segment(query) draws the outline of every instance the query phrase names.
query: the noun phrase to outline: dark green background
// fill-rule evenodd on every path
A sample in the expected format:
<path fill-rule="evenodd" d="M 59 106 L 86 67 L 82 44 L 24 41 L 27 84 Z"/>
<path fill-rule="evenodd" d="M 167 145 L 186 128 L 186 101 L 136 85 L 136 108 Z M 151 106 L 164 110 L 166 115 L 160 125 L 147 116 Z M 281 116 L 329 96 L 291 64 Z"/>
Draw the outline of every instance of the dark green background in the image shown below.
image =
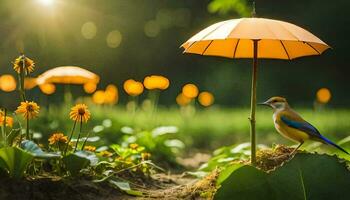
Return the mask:
<path fill-rule="evenodd" d="M 249 106 L 250 90 L 251 60 L 232 60 L 221 58 L 183 55 L 179 46 L 195 33 L 217 21 L 240 17 L 234 10 L 224 13 L 209 13 L 208 8 L 209 0 L 58 0 L 53 10 L 42 6 L 35 0 L 0 0 L 0 73 L 12 73 L 11 62 L 21 51 L 20 43 L 24 44 L 24 52 L 38 63 L 34 76 L 54 66 L 69 65 L 83 66 L 101 76 L 100 89 L 111 83 L 116 83 L 121 91 L 121 84 L 128 78 L 143 80 L 144 76 L 152 74 L 163 74 L 171 80 L 171 86 L 160 98 L 161 103 L 169 105 L 175 103 L 175 98 L 184 83 L 191 82 L 197 84 L 201 90 L 208 90 L 214 93 L 218 104 L 234 106 Z M 282 95 L 288 98 L 292 104 L 311 106 L 315 98 L 315 93 L 319 87 L 329 87 L 333 95 L 330 105 L 336 107 L 347 107 L 350 96 L 348 78 L 350 70 L 348 66 L 349 30 L 349 1 L 345 0 L 324 1 L 316 0 L 303 1 L 299 0 L 257 0 L 256 5 L 257 16 L 284 20 L 298 25 L 310 31 L 334 48 L 327 51 L 321 56 L 301 58 L 293 61 L 267 60 L 259 62 L 258 102 L 274 95 Z M 144 34 L 144 25 L 150 20 L 155 20 L 160 9 L 172 14 L 169 26 L 161 29 L 157 37 L 151 38 Z M 97 26 L 97 36 L 89 41 L 81 36 L 81 25 L 92 20 Z M 119 47 L 111 48 L 106 45 L 106 34 L 115 29 L 119 30 L 123 37 Z M 1 103 L 12 104 L 16 94 L 1 94 Z M 83 93 L 81 88 L 73 88 L 76 97 Z M 251 1 L 235 0 L 249 6 L 247 10 L 251 9 Z M 59 93 L 49 99 L 58 102 L 61 98 Z M 40 93 L 37 89 L 31 92 L 32 98 L 43 98 L 33 94 Z M 122 90 L 121 101 L 125 103 L 126 95 Z M 217 0 L 224 2 L 228 0 Z"/>

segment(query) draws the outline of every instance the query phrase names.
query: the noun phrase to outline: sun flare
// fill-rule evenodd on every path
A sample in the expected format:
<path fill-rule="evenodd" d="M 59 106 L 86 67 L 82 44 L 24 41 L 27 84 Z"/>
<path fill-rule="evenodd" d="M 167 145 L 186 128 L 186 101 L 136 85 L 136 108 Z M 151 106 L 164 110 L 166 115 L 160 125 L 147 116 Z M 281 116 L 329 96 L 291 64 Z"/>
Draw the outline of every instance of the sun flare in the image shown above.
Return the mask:
<path fill-rule="evenodd" d="M 38 0 L 39 3 L 45 6 L 52 6 L 53 5 L 55 0 Z"/>

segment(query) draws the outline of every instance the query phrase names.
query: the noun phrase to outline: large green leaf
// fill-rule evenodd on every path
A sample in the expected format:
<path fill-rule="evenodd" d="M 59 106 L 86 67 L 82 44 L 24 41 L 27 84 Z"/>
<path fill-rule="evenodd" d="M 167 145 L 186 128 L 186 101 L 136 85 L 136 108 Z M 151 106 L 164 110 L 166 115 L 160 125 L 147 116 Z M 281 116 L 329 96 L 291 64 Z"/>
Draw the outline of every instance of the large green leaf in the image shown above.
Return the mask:
<path fill-rule="evenodd" d="M 232 171 L 231 175 L 222 181 L 221 186 L 215 195 L 215 200 L 238 199 L 242 199 L 246 200 L 255 199 L 262 199 L 277 200 L 281 199 L 288 200 L 297 200 L 299 199 L 306 200 L 350 199 L 350 193 L 347 191 L 350 185 L 350 173 L 343 162 L 342 164 L 338 158 L 326 155 L 308 154 L 297 154 L 293 159 L 281 167 L 270 173 L 266 173 L 251 166 L 246 165 Z"/>
<path fill-rule="evenodd" d="M 32 160 L 34 156 L 16 147 L 6 147 L 0 149 L 0 167 L 7 171 L 8 172 L 10 177 L 17 178 L 21 178 L 23 175 L 28 165 Z"/>
<path fill-rule="evenodd" d="M 47 158 L 60 157 L 60 155 L 55 153 L 49 153 L 45 152 L 36 144 L 32 141 L 28 140 L 26 140 L 21 143 L 21 148 L 25 151 L 32 154 L 34 156 L 40 158 Z"/>
<path fill-rule="evenodd" d="M 7 142 L 9 146 L 12 146 L 13 142 L 14 142 L 16 137 L 21 134 L 21 129 L 19 128 L 17 129 L 12 129 L 8 135 L 7 138 Z"/>
<path fill-rule="evenodd" d="M 68 155 L 63 158 L 63 160 L 65 164 L 68 171 L 73 175 L 77 175 L 80 171 L 82 169 L 83 169 L 89 165 L 94 166 L 96 166 L 97 165 L 99 160 L 98 159 L 96 155 L 94 153 L 86 151 L 75 151 L 77 152 Z"/>

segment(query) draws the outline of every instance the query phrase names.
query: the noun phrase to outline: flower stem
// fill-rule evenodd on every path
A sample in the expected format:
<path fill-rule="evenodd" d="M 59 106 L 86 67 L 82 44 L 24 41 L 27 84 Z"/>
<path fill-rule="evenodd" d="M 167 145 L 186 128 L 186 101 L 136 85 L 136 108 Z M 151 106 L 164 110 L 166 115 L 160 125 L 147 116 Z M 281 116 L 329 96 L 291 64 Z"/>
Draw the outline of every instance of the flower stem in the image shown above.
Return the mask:
<path fill-rule="evenodd" d="M 152 91 L 154 92 L 153 95 L 152 104 L 153 102 L 152 107 L 151 115 L 152 125 L 156 125 L 157 120 L 156 119 L 156 115 L 158 106 L 159 96 L 159 91 L 155 90 L 157 91 Z"/>
<path fill-rule="evenodd" d="M 20 72 L 18 76 L 19 82 L 20 83 L 19 86 L 19 91 L 21 99 L 21 101 L 26 101 L 25 93 L 24 89 L 24 85 L 25 69 L 25 57 L 26 56 L 22 55 L 22 66 L 20 66 Z"/>
<path fill-rule="evenodd" d="M 82 115 L 80 118 L 80 127 L 78 137 L 75 145 L 74 152 L 75 152 L 78 146 L 79 140 L 81 135 L 82 127 Z"/>
<path fill-rule="evenodd" d="M 84 140 L 83 144 L 81 148 L 81 150 L 84 150 L 85 145 L 90 135 L 90 132 L 88 132 L 88 133 L 85 140 Z"/>
<path fill-rule="evenodd" d="M 71 131 L 69 139 L 68 138 L 67 144 L 64 150 L 64 154 L 65 156 L 70 142 L 74 133 L 74 131 L 76 126 L 77 120 L 75 120 L 73 126 L 72 130 Z"/>
<path fill-rule="evenodd" d="M 29 117 L 27 117 L 26 120 L 26 139 L 29 140 L 31 139 L 29 133 Z"/>
<path fill-rule="evenodd" d="M 4 145 L 6 146 L 6 138 L 5 133 L 4 122 L 2 122 L 1 127 L 2 137 L 4 141 Z M 4 113 L 4 121 L 5 119 L 6 120 L 6 116 L 5 118 L 6 114 L 6 110 L 4 109 L 2 109 Z M 6 121 L 5 121 L 5 125 L 6 125 Z"/>
<path fill-rule="evenodd" d="M 7 118 L 6 120 L 7 114 L 7 109 L 6 108 L 2 109 L 4 110 L 4 117 L 3 126 L 3 130 L 4 138 L 5 146 L 7 146 L 7 135 L 6 130 L 7 120 L 6 122 Z"/>

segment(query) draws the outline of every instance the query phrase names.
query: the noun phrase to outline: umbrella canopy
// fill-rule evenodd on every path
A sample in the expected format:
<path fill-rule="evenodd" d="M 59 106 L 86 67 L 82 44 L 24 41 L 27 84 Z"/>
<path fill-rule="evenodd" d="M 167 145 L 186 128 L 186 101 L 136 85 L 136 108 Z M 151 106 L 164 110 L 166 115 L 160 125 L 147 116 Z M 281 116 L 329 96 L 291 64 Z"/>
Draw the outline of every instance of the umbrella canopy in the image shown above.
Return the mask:
<path fill-rule="evenodd" d="M 249 118 L 251 126 L 251 162 L 254 166 L 256 162 L 255 111 L 256 107 L 257 64 L 258 58 L 277 59 L 284 59 L 291 60 L 299 57 L 315 55 L 319 55 L 330 47 L 320 39 L 304 29 L 290 23 L 277 20 L 262 18 L 256 18 L 248 18 L 234 19 L 220 22 L 212 25 L 196 34 L 180 46 L 185 49 L 183 53 L 189 53 L 212 56 L 221 56 L 235 59 L 240 58 L 253 58 L 253 68 L 251 94 L 251 113 Z"/>
<path fill-rule="evenodd" d="M 38 85 L 40 85 L 46 83 L 68 84 L 78 84 L 93 83 L 97 84 L 100 80 L 99 76 L 85 69 L 79 67 L 73 66 L 60 66 L 62 67 L 57 67 L 49 70 L 40 75 L 36 80 Z"/>
<path fill-rule="evenodd" d="M 254 58 L 253 41 L 257 40 L 259 41 L 257 58 L 286 59 L 290 60 L 298 57 L 314 55 L 319 55 L 330 47 L 321 40 L 306 30 L 293 24 L 277 20 L 262 18 L 243 18 L 224 21 L 209 26 L 192 37 L 181 46 L 185 49 L 184 53 L 191 53 L 212 56 L 219 56 L 231 58 Z"/>

